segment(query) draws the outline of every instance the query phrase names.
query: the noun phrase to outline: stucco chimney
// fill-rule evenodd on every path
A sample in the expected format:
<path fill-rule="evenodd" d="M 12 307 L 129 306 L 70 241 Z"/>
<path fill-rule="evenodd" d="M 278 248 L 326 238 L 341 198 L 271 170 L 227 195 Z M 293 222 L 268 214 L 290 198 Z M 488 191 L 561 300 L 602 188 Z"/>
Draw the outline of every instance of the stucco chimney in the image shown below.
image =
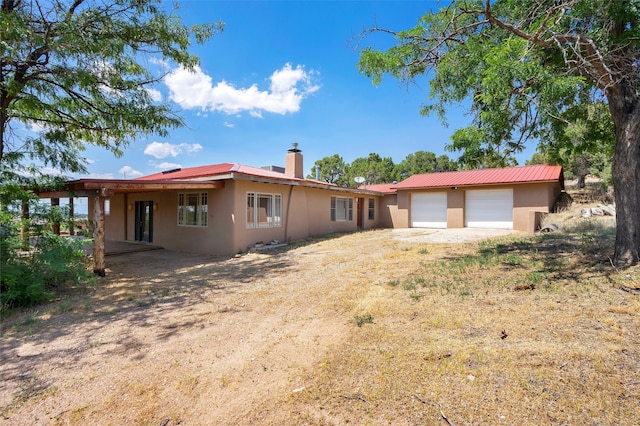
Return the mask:
<path fill-rule="evenodd" d="M 285 176 L 292 177 L 302 179 L 304 178 L 303 165 L 303 157 L 299 148 L 298 150 L 298 143 L 294 142 L 286 155 L 285 172 Z"/>

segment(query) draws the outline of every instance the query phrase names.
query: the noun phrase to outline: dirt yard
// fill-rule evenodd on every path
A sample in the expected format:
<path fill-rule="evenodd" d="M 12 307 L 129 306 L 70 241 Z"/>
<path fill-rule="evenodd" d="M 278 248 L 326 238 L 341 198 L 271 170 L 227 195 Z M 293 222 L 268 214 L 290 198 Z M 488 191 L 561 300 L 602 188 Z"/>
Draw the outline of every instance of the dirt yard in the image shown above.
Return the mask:
<path fill-rule="evenodd" d="M 483 247 L 466 236 L 454 244 L 433 243 L 427 237 L 377 230 L 293 244 L 285 248 L 224 259 L 159 250 L 107 257 L 108 275 L 93 288 L 28 312 L 16 314 L 3 323 L 0 344 L 0 425 L 122 425 L 383 424 L 638 424 L 640 370 L 637 296 L 622 292 L 599 272 L 582 278 L 581 283 L 543 289 L 543 281 L 530 274 L 529 278 L 540 286 L 515 292 L 518 281 L 506 283 L 512 271 L 500 273 L 500 266 L 468 266 L 464 273 L 477 284 L 452 283 L 424 284 L 437 278 L 436 272 L 425 272 L 426 264 L 442 269 L 445 261 L 455 263 Z M 416 277 L 411 289 L 406 277 Z"/>

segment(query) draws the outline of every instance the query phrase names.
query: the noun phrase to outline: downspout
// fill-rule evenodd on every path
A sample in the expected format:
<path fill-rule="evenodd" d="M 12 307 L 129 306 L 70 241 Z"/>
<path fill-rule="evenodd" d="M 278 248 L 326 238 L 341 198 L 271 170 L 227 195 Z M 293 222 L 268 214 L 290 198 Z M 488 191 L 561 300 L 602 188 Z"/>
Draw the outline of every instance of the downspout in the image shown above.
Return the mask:
<path fill-rule="evenodd" d="M 291 202 L 291 195 L 294 187 L 292 184 L 290 187 L 288 196 L 286 214 L 285 223 L 284 242 L 288 242 L 288 224 L 289 214 Z"/>

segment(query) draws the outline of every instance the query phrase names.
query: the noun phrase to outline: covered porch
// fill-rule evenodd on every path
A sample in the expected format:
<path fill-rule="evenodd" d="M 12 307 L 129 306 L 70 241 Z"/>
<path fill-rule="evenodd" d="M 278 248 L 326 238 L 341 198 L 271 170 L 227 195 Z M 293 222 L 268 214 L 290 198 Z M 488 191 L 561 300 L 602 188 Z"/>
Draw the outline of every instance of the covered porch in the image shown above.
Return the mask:
<path fill-rule="evenodd" d="M 130 206 L 127 200 L 128 194 L 158 191 L 183 190 L 197 190 L 219 188 L 224 188 L 224 181 L 218 180 L 193 182 L 155 181 L 81 179 L 67 182 L 62 189 L 50 190 L 37 190 L 33 191 L 42 199 L 51 199 L 52 206 L 58 206 L 61 198 L 69 198 L 69 204 L 73 207 L 73 198 L 80 198 L 85 197 L 91 199 L 93 207 L 88 213 L 88 218 L 93 228 L 93 244 L 91 248 L 93 255 L 93 272 L 101 277 L 105 277 L 105 259 L 106 255 L 161 248 L 150 244 L 129 241 L 126 224 L 133 212 L 129 212 L 130 208 L 125 208 L 123 217 L 125 234 L 124 241 L 105 240 L 105 202 L 119 193 L 125 197 L 125 206 Z M 23 209 L 23 217 L 29 217 L 28 205 L 24 204 Z M 60 224 L 53 224 L 54 233 L 60 234 Z M 73 224 L 73 208 L 71 208 L 71 220 Z M 73 235 L 73 225 L 69 233 Z"/>

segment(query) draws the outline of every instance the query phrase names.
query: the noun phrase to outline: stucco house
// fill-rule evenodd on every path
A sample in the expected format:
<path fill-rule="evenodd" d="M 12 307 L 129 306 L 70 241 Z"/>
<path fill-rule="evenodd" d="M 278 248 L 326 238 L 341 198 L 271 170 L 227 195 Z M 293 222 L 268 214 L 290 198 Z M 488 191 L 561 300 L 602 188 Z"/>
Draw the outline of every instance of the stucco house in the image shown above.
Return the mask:
<path fill-rule="evenodd" d="M 304 177 L 302 152 L 294 145 L 286 154 L 284 168 L 273 166 L 262 168 L 230 163 L 170 170 L 134 179 L 122 180 L 82 179 L 69 181 L 63 191 L 39 193 L 42 198 L 73 197 L 89 197 L 89 216 L 95 225 L 95 271 L 104 272 L 104 239 L 151 243 L 172 250 L 220 255 L 231 255 L 245 250 L 259 243 L 282 242 L 331 233 L 347 232 L 378 227 L 389 228 L 425 227 L 444 228 L 475 227 L 506 228 L 533 233 L 536 229 L 541 212 L 549 212 L 563 188 L 562 167 L 542 165 L 414 175 L 399 183 L 352 188 L 343 187 Z"/>
<path fill-rule="evenodd" d="M 272 166 L 260 168 L 233 163 L 227 163 L 171 170 L 127 180 L 81 179 L 67 182 L 63 191 L 39 193 L 41 198 L 68 197 L 88 197 L 89 216 L 106 240 L 145 242 L 178 251 L 225 255 L 241 252 L 258 243 L 282 242 L 330 233 L 349 232 L 381 226 L 378 215 L 380 197 L 377 192 L 364 189 L 345 188 L 317 180 L 304 178 L 302 153 L 295 144 L 286 154 L 284 168 Z M 102 239 L 102 235 L 96 237 L 96 245 Z"/>
<path fill-rule="evenodd" d="M 401 182 L 391 185 L 373 185 L 366 188 L 382 193 L 381 206 L 381 225 L 396 228 L 460 228 L 464 227 L 510 229 L 531 233 L 537 230 L 542 214 L 551 210 L 557 198 L 564 189 L 564 179 L 561 166 L 539 165 L 448 172 L 414 175 Z"/>

